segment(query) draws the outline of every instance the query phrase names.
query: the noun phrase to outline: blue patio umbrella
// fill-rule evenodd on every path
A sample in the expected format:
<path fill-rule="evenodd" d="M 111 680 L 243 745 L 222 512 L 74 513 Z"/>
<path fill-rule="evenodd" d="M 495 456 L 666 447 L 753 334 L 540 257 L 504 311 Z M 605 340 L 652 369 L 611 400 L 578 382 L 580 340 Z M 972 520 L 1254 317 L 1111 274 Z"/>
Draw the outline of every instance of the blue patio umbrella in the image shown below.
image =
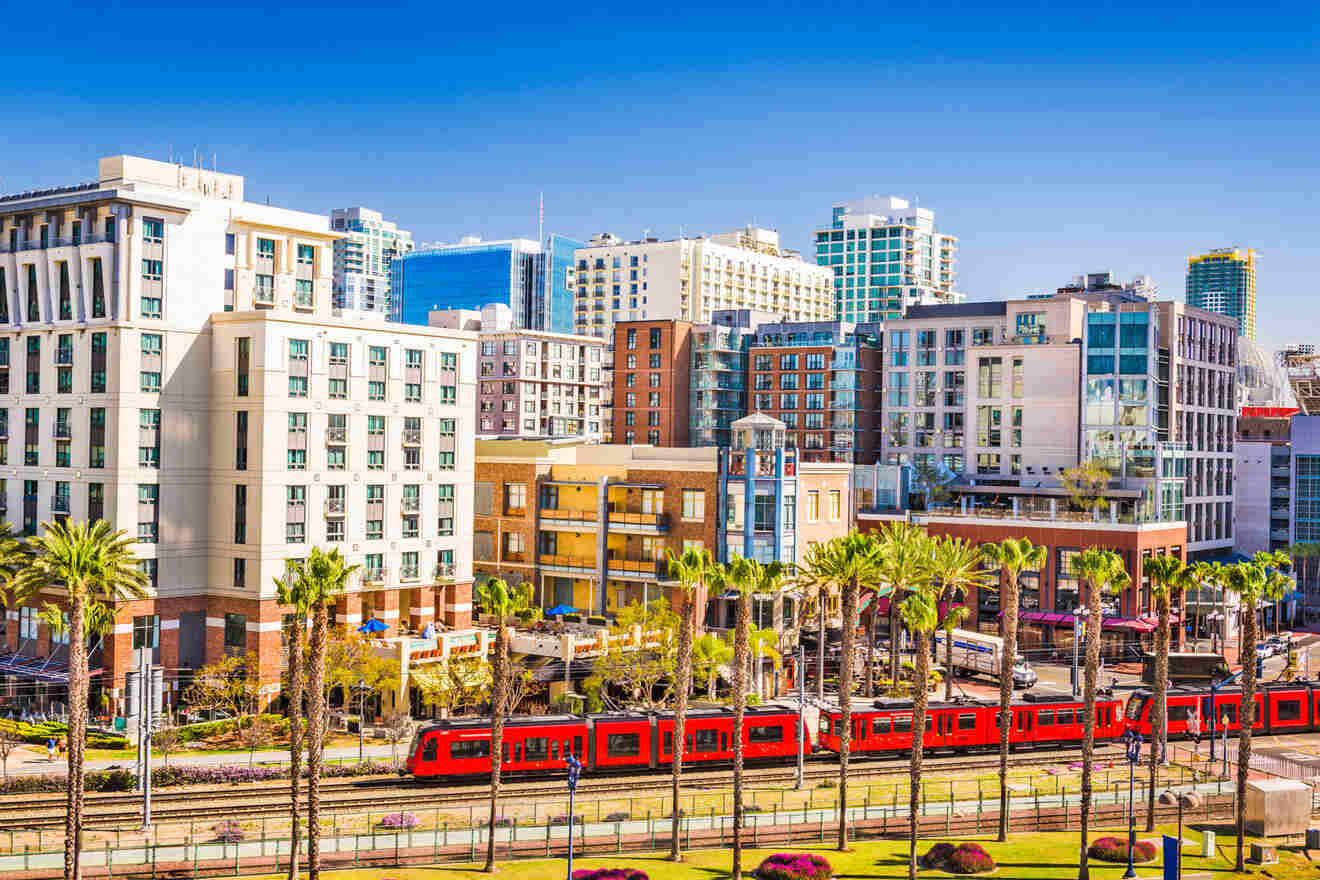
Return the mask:
<path fill-rule="evenodd" d="M 576 613 L 577 609 L 574 607 L 563 604 L 559 604 L 545 611 L 545 615 L 551 617 L 565 614 Z"/>
<path fill-rule="evenodd" d="M 383 632 L 388 629 L 388 625 L 377 619 L 371 618 L 358 628 L 359 633 L 370 634 Z"/>

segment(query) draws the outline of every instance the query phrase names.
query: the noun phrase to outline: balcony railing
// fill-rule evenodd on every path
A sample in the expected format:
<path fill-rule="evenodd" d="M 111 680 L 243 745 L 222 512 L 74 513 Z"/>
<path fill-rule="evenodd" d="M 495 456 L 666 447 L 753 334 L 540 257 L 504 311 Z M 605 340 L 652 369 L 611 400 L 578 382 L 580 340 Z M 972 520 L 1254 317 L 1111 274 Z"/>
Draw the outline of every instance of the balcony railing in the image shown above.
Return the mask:
<path fill-rule="evenodd" d="M 73 353 L 72 349 L 61 348 L 57 348 L 55 354 L 55 363 L 58 365 L 73 365 Z"/>
<path fill-rule="evenodd" d="M 422 441 L 422 429 L 404 429 L 403 434 L 403 444 L 409 446 L 414 446 L 421 445 Z"/>
<path fill-rule="evenodd" d="M 342 498 L 330 498 L 325 501 L 325 516 L 341 517 L 346 515 L 346 499 Z"/>
<path fill-rule="evenodd" d="M 625 558 L 612 558 L 607 561 L 607 571 L 625 574 L 631 574 L 644 575 L 648 577 L 659 577 L 660 564 L 657 560 L 651 559 Z"/>
<path fill-rule="evenodd" d="M 406 496 L 401 499 L 401 508 L 404 513 L 415 513 L 420 512 L 421 505 L 421 501 L 420 497 L 414 497 Z"/>
<path fill-rule="evenodd" d="M 70 513 L 70 497 L 65 495 L 52 495 L 51 510 L 55 513 Z"/>
<path fill-rule="evenodd" d="M 667 515 L 660 513 L 639 513 L 610 511 L 609 516 L 609 525 L 625 525 L 650 526 L 663 529 L 667 524 Z"/>
<path fill-rule="evenodd" d="M 456 565 L 453 563 L 438 563 L 435 567 L 433 577 L 438 580 L 452 578 L 456 576 Z"/>
<path fill-rule="evenodd" d="M 419 578 L 419 567 L 416 565 L 405 565 L 400 567 L 400 581 L 417 581 Z"/>
<path fill-rule="evenodd" d="M 363 581 L 369 584 L 383 584 L 387 582 L 389 578 L 389 569 L 384 567 L 379 568 L 369 568 L 365 570 Z"/>
<path fill-rule="evenodd" d="M 72 434 L 71 424 L 65 423 L 57 423 L 53 425 L 52 431 L 53 435 L 56 439 L 70 439 Z"/>
<path fill-rule="evenodd" d="M 347 437 L 347 429 L 342 427 L 331 427 L 326 429 L 326 440 L 327 444 L 342 444 L 346 443 Z"/>
<path fill-rule="evenodd" d="M 271 287 L 256 287 L 254 290 L 254 303 L 266 305 L 274 305 L 276 300 L 275 288 Z"/>
<path fill-rule="evenodd" d="M 559 522 L 572 522 L 595 523 L 598 519 L 598 511 L 588 510 L 546 509 L 542 509 L 541 514 L 542 519 L 553 520 Z"/>
<path fill-rule="evenodd" d="M 574 556 L 541 554 L 538 560 L 542 565 L 573 569 L 590 570 L 595 569 L 595 560 L 591 558 Z"/>

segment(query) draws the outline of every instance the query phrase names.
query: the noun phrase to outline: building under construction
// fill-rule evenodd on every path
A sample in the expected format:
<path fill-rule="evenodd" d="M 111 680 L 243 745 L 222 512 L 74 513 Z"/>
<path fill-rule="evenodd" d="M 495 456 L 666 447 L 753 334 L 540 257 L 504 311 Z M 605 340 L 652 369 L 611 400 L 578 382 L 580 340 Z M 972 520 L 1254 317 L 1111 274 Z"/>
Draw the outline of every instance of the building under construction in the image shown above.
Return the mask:
<path fill-rule="evenodd" d="M 1303 415 L 1320 415 L 1320 358 L 1313 344 L 1295 344 L 1286 346 L 1278 355 L 1279 363 L 1285 374 Z"/>

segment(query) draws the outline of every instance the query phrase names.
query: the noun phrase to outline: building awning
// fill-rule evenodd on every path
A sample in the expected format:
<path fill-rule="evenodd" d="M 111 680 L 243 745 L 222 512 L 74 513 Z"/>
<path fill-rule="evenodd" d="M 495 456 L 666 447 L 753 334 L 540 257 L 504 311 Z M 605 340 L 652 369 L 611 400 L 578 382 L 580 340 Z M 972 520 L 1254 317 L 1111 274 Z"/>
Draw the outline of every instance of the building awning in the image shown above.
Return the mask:
<path fill-rule="evenodd" d="M 69 672 L 67 663 L 50 658 L 38 658 L 15 652 L 0 655 L 0 675 L 8 675 L 43 682 L 67 685 L 69 681 Z M 88 676 L 99 676 L 102 672 L 102 668 L 91 668 Z"/>
<path fill-rule="evenodd" d="M 607 488 L 629 488 L 652 489 L 662 489 L 665 487 L 661 484 L 638 482 L 612 482 L 607 484 Z"/>
<path fill-rule="evenodd" d="M 1023 497 L 1068 498 L 1071 493 L 1063 487 L 1015 486 L 989 485 L 972 485 L 960 483 L 951 483 L 944 487 L 954 494 L 967 495 L 994 495 Z M 1116 488 L 1107 488 L 1101 493 L 1105 498 L 1124 499 L 1140 499 L 1143 494 L 1141 490 Z"/>
<path fill-rule="evenodd" d="M 1103 618 L 1102 629 L 1115 630 L 1126 630 L 1144 633 L 1154 632 L 1158 626 L 1158 618 L 1152 617 L 1128 618 L 1112 616 Z M 1073 626 L 1073 615 L 1064 613 L 1041 611 L 1024 611 L 1019 614 L 1019 622 L 1041 625 L 1056 626 Z M 1179 614 L 1170 614 L 1170 629 L 1180 624 Z"/>

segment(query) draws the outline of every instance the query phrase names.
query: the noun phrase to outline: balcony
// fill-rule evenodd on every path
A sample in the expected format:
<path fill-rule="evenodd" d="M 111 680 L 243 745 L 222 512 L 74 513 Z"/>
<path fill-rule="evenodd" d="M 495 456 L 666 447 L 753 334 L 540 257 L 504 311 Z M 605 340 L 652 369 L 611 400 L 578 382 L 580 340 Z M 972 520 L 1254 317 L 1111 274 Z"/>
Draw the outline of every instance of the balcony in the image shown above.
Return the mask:
<path fill-rule="evenodd" d="M 643 580 L 657 580 L 660 576 L 662 563 L 654 559 L 632 558 L 612 558 L 607 561 L 607 575 L 613 578 Z"/>
<path fill-rule="evenodd" d="M 52 513 L 67 514 L 70 512 L 70 497 L 66 495 L 57 495 L 52 496 L 51 507 Z"/>
<path fill-rule="evenodd" d="M 254 303 L 258 305 L 275 305 L 276 299 L 275 289 L 272 287 L 255 287 L 253 295 Z"/>
<path fill-rule="evenodd" d="M 1290 540 L 1289 530 L 1285 528 L 1283 529 L 1273 529 L 1272 527 L 1270 534 L 1271 540 L 1278 541 L 1282 541 L 1286 542 Z"/>
<path fill-rule="evenodd" d="M 389 580 L 390 572 L 388 568 L 384 567 L 378 568 L 369 568 L 365 569 L 363 579 L 364 583 L 374 585 L 384 585 Z"/>
<path fill-rule="evenodd" d="M 404 446 L 420 446 L 422 442 L 422 429 L 404 429 L 403 433 L 402 440 Z"/>
<path fill-rule="evenodd" d="M 542 554 L 537 558 L 540 565 L 550 569 L 575 573 L 594 574 L 596 570 L 594 558 L 571 556 Z"/>
<path fill-rule="evenodd" d="M 419 567 L 416 565 L 405 565 L 400 567 L 400 582 L 410 582 L 419 580 Z"/>
<path fill-rule="evenodd" d="M 55 439 L 71 439 L 72 429 L 70 424 L 57 422 L 53 425 L 52 432 Z"/>
<path fill-rule="evenodd" d="M 550 529 L 575 531 L 594 530 L 598 517 L 597 511 L 593 510 L 541 509 L 541 527 Z"/>
<path fill-rule="evenodd" d="M 419 513 L 421 508 L 421 501 L 420 497 L 405 496 L 401 500 L 401 511 L 406 514 L 411 513 Z"/>
<path fill-rule="evenodd" d="M 328 445 L 345 444 L 347 440 L 347 429 L 342 427 L 330 427 L 326 429 L 326 442 Z"/>
<path fill-rule="evenodd" d="M 1286 465 L 1281 466 L 1275 465 L 1271 467 L 1271 475 L 1275 477 L 1291 477 L 1291 468 Z"/>
<path fill-rule="evenodd" d="M 610 511 L 608 517 L 608 522 L 610 530 L 644 533 L 664 533 L 668 531 L 668 522 L 667 515 L 659 513 L 622 512 Z"/>
<path fill-rule="evenodd" d="M 440 581 L 452 579 L 456 576 L 456 565 L 453 563 L 437 563 L 433 571 L 433 576 L 436 581 Z"/>
<path fill-rule="evenodd" d="M 55 352 L 55 361 L 56 365 L 73 365 L 73 353 L 72 349 L 62 348 L 57 348 Z"/>
<path fill-rule="evenodd" d="M 325 501 L 325 516 L 337 518 L 346 516 L 346 499 L 342 498 L 330 498 Z"/>

